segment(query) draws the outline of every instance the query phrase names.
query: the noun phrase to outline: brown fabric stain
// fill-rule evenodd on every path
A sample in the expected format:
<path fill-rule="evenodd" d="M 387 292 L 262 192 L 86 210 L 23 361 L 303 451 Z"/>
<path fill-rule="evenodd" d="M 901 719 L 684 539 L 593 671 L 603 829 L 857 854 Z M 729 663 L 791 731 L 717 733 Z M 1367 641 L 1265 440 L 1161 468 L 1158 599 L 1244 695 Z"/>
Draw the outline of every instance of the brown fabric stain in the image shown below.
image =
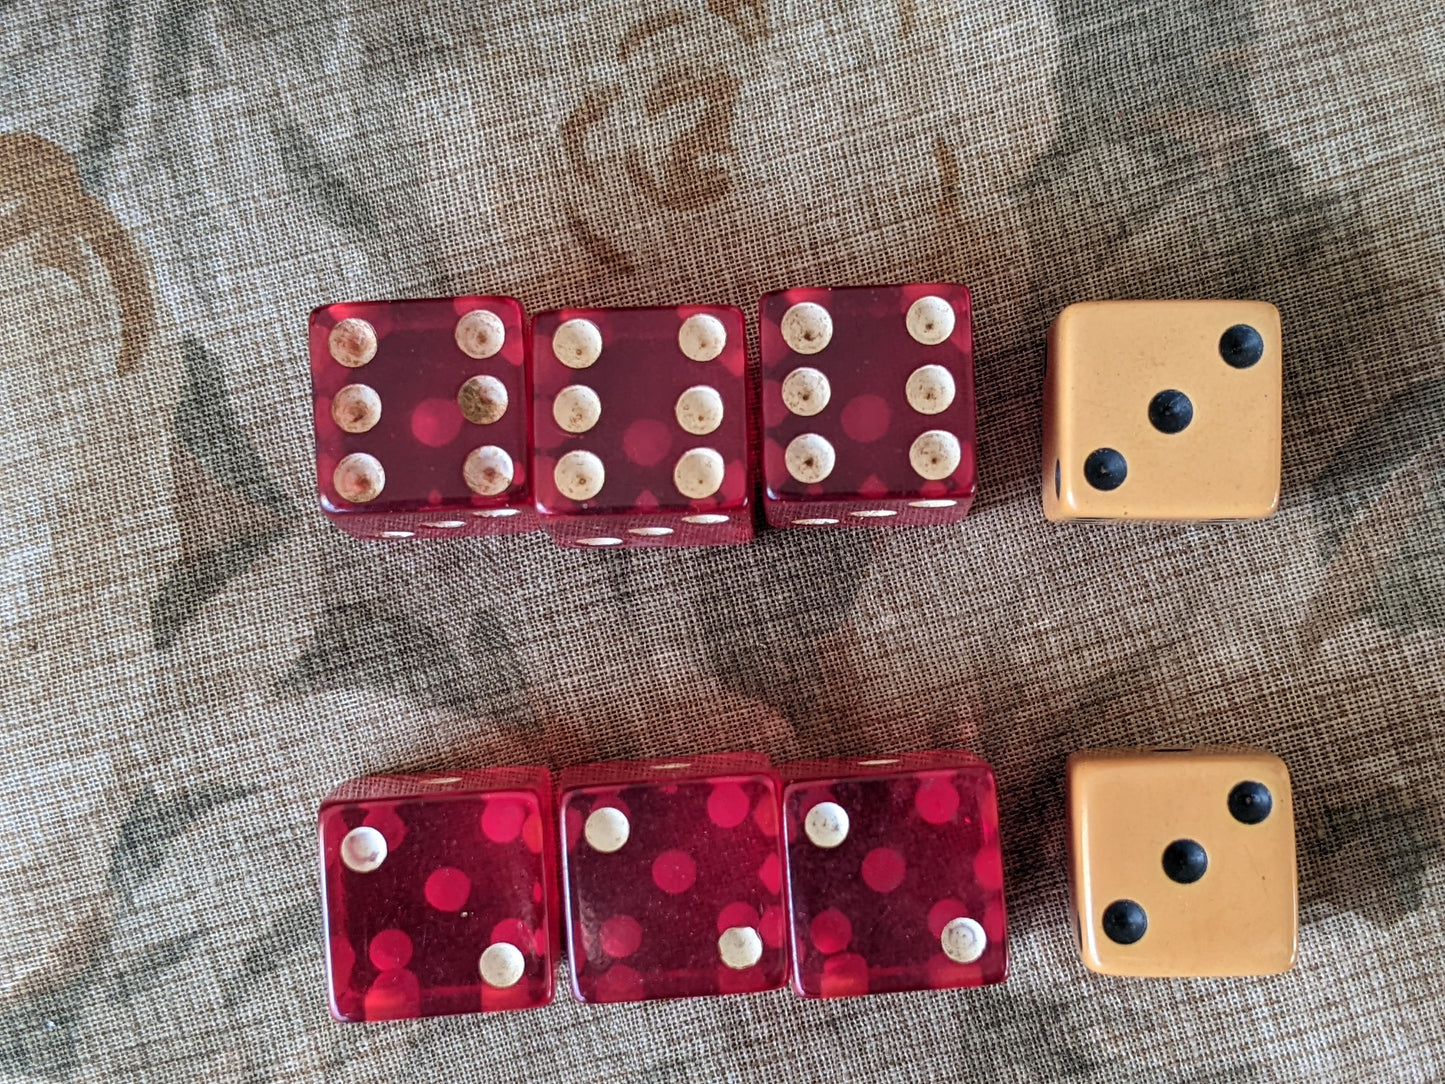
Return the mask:
<path fill-rule="evenodd" d="M 640 192 L 657 205 L 673 210 L 695 211 L 714 203 L 730 192 L 733 186 L 732 176 L 726 168 L 711 168 L 703 164 L 703 158 L 730 156 L 734 153 L 731 132 L 741 80 L 727 71 L 694 71 L 674 65 L 653 84 L 643 99 L 648 119 L 654 119 L 673 107 L 703 101 L 703 116 L 670 143 L 660 179 L 653 176 L 636 150 L 627 154 L 626 169 Z"/>

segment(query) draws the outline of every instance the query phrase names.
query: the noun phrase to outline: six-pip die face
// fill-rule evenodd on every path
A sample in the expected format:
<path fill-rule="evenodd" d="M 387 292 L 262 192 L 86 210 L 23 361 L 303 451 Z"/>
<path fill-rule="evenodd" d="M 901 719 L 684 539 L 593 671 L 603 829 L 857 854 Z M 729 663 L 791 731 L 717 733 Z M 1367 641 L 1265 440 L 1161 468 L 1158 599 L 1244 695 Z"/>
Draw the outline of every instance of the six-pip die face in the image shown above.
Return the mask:
<path fill-rule="evenodd" d="M 915 285 L 792 289 L 765 295 L 760 301 L 760 331 L 765 507 L 769 524 L 775 527 L 952 523 L 964 518 L 976 491 L 975 428 L 970 294 L 961 284 L 932 283 Z"/>
<path fill-rule="evenodd" d="M 752 399 L 745 355 L 745 329 L 741 310 L 724 305 L 619 309 L 575 309 L 541 313 L 534 318 L 534 474 L 537 504 L 543 526 L 561 545 L 593 547 L 697 546 L 744 542 L 752 539 L 750 455 Z"/>
<path fill-rule="evenodd" d="M 347 533 L 368 538 L 444 537 L 453 535 L 515 533 L 537 527 L 528 478 L 529 369 L 521 306 L 512 297 L 468 296 L 438 299 L 341 303 L 321 306 L 310 314 L 309 343 L 314 400 L 318 489 L 322 511 Z"/>

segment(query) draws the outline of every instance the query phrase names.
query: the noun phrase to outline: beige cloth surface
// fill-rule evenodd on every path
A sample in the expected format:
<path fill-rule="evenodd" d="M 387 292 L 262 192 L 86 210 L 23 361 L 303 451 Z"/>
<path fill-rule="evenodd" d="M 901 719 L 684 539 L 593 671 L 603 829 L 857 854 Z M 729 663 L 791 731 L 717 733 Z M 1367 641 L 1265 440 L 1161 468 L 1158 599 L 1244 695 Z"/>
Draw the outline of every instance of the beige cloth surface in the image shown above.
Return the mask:
<path fill-rule="evenodd" d="M 237 3 L 0 3 L 0 1076 L 13 1081 L 244 1081 L 1439 1080 L 1445 1068 L 1440 977 L 1445 720 L 1445 48 L 1437 6 L 1424 0 L 1006 0 L 1002 4 L 651 0 L 630 4 Z M 806 1003 L 788 993 L 595 1009 L 561 998 L 542 1012 L 343 1028 L 325 1014 L 314 859 L 314 808 L 333 783 L 365 772 L 753 748 L 778 757 L 970 745 L 999 771 L 1012 925 L 1013 977 L 997 989 Z M 315 506 L 304 315 L 320 301 L 478 292 L 515 293 L 528 308 L 705 300 L 743 305 L 779 286 L 942 279 L 975 289 L 981 500 L 959 529 L 764 534 L 747 548 L 630 554 L 562 552 L 540 536 L 422 545 L 362 545 L 326 524 Z M 1284 499 L 1273 521 L 1236 526 L 1047 526 L 1036 495 L 1043 330 L 1068 300 L 1132 296 L 1260 296 L 1283 310 L 1287 369 Z M 1283 755 L 1297 783 L 1303 920 L 1299 968 L 1267 981 L 1127 982 L 1087 975 L 1071 946 L 1065 909 L 1061 768 L 1069 750 L 1099 744 L 1249 741 Z"/>

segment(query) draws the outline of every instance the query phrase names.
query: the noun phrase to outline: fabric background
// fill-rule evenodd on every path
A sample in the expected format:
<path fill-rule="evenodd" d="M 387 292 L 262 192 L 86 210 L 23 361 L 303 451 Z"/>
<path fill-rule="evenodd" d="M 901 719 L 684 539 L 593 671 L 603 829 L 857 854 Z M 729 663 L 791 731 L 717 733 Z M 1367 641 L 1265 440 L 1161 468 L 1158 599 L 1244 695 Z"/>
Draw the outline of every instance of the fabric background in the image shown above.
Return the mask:
<path fill-rule="evenodd" d="M 1097 1081 L 1440 1080 L 1445 1068 L 1439 960 L 1445 892 L 1445 316 L 1445 39 L 1430 0 L 1028 0 L 874 3 L 708 0 L 468 5 L 281 0 L 0 3 L 0 582 L 0 1074 L 13 1081 L 884 1080 Z M 757 749 L 777 757 L 972 746 L 999 771 L 1012 925 L 1013 977 L 998 989 L 806 1003 L 788 993 L 595 1009 L 560 1000 L 544 1012 L 344 1028 L 324 1011 L 314 841 L 316 804 L 341 779 L 381 771 Z M 539 535 L 424 545 L 363 545 L 326 524 L 315 505 L 304 317 L 323 300 L 497 292 L 542 307 L 755 299 L 780 286 L 958 279 L 975 289 L 982 495 L 958 529 L 764 534 L 750 547 L 680 552 L 562 552 Z M 1260 296 L 1283 310 L 1287 377 L 1283 507 L 1271 522 L 1234 526 L 1046 525 L 1036 492 L 1044 329 L 1072 299 Z M 1113 981 L 1084 972 L 1066 924 L 1061 773 L 1067 752 L 1094 744 L 1251 741 L 1284 756 L 1297 786 L 1303 925 L 1298 969 L 1260 981 Z"/>

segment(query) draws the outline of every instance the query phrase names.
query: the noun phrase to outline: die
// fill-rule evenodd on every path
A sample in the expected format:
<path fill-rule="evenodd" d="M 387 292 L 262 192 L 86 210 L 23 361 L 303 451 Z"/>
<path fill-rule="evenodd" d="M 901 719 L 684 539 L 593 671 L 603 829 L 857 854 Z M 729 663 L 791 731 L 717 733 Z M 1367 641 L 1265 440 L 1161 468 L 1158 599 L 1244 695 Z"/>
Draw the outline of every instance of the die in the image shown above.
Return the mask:
<path fill-rule="evenodd" d="M 765 295 L 760 302 L 764 499 L 768 524 L 775 527 L 954 523 L 964 518 L 976 492 L 975 427 L 970 293 L 961 285 L 932 283 L 901 286 L 793 289 Z"/>
<path fill-rule="evenodd" d="M 1046 519 L 1236 520 L 1265 518 L 1276 510 L 1280 493 L 1282 426 L 1282 365 L 1280 316 L 1273 305 L 1255 300 L 1089 301 L 1064 308 L 1049 330 L 1044 399 L 1042 495 Z"/>
<path fill-rule="evenodd" d="M 606 1002 L 752 992 L 780 988 L 786 981 L 787 953 L 776 774 L 765 756 L 739 753 L 707 755 L 676 761 L 593 764 L 565 770 L 558 783 L 564 848 L 562 872 L 572 988 L 581 1002 Z"/>
<path fill-rule="evenodd" d="M 540 313 L 532 323 L 536 390 L 533 409 L 535 498 L 543 527 L 562 545 L 590 547 L 696 546 L 746 542 L 752 538 L 750 449 L 752 390 L 746 364 L 745 333 L 741 310 L 718 305 L 621 309 L 579 309 Z"/>
<path fill-rule="evenodd" d="M 449 776 L 376 776 L 349 781 L 326 798 L 319 811 L 324 931 L 331 1012 L 340 1021 L 380 1020 L 539 1007 L 551 1003 L 559 944 L 554 856 L 556 847 L 550 775 L 540 766 L 461 771 Z"/>
<path fill-rule="evenodd" d="M 788 901 L 793 944 L 792 981 L 798 995 L 825 998 L 909 990 L 968 987 L 1005 981 L 1008 963 L 1006 919 L 994 773 L 984 761 L 962 751 L 924 751 L 868 759 L 805 761 L 782 765 Z"/>
<path fill-rule="evenodd" d="M 322 511 L 344 531 L 363 538 L 399 538 L 518 533 L 537 528 L 528 478 L 530 369 L 521 305 L 508 297 L 470 296 L 439 299 L 343 303 L 321 306 L 310 314 L 309 343 L 314 400 L 318 491 Z"/>
<path fill-rule="evenodd" d="M 1073 753 L 1067 767 L 1071 899 L 1082 958 L 1088 969 L 1105 974 L 1158 977 L 1267 975 L 1289 970 L 1296 957 L 1298 914 L 1294 821 L 1289 773 L 1281 759 L 1257 749 L 1203 747 L 1195 749 L 1127 749 Z"/>

